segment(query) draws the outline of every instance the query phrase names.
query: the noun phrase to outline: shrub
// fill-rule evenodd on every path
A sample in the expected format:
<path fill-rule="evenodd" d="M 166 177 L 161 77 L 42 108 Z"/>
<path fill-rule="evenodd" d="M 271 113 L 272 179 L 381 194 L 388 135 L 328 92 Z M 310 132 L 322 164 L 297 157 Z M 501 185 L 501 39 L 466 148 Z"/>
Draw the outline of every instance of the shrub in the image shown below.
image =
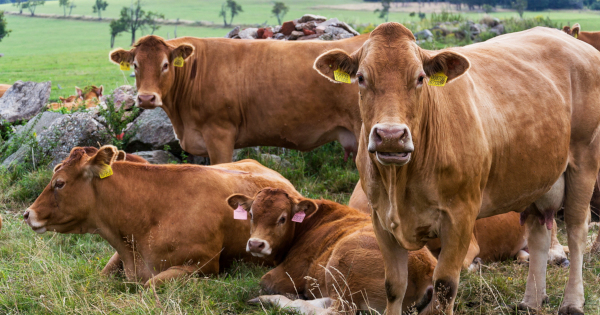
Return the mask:
<path fill-rule="evenodd" d="M 122 150 L 124 145 L 133 135 L 133 133 L 125 134 L 123 133 L 129 123 L 133 121 L 140 113 L 140 109 L 136 106 L 133 107 L 131 111 L 126 111 L 125 106 L 122 106 L 117 110 L 114 105 L 113 95 L 109 96 L 105 100 L 106 106 L 98 106 L 100 116 L 104 117 L 104 121 L 101 121 L 106 128 L 112 140 L 112 144 Z"/>

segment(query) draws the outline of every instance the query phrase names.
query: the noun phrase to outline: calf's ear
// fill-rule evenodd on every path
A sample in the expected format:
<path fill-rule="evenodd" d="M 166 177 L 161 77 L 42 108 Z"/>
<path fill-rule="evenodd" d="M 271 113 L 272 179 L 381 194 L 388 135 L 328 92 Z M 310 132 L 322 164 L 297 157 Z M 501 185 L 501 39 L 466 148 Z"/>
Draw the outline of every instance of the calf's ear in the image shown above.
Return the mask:
<path fill-rule="evenodd" d="M 571 30 L 569 26 L 563 26 L 562 31 L 568 34 L 568 35 L 572 35 Z"/>
<path fill-rule="evenodd" d="M 320 55 L 315 61 L 313 67 L 317 72 L 331 81 L 337 83 L 341 83 L 335 80 L 334 71 L 338 70 L 338 69 L 350 75 L 351 80 L 355 78 L 358 68 L 358 60 L 357 53 L 350 55 L 340 49 L 334 49 Z"/>
<path fill-rule="evenodd" d="M 53 170 L 53 174 L 57 172 L 62 166 L 62 163 L 60 163 L 56 165 Z"/>
<path fill-rule="evenodd" d="M 580 28 L 580 26 L 577 22 L 575 25 L 574 24 L 571 31 L 571 35 L 576 38 L 578 38 L 581 26 Z"/>
<path fill-rule="evenodd" d="M 192 45 L 186 44 L 182 44 L 180 45 L 174 49 L 173 48 L 171 59 L 172 60 L 178 57 L 182 57 L 185 60 L 189 57 L 194 53 L 195 49 Z"/>
<path fill-rule="evenodd" d="M 127 51 L 121 48 L 117 48 L 109 53 L 109 60 L 115 64 L 119 64 L 123 61 L 131 63 L 133 60 L 133 55 L 131 51 Z"/>
<path fill-rule="evenodd" d="M 470 62 L 466 57 L 458 53 L 451 51 L 443 51 L 432 56 L 425 56 L 423 63 L 423 67 L 426 74 L 429 77 L 435 74 L 442 72 L 448 77 L 447 82 L 451 81 L 458 78 L 462 75 L 467 72 L 470 67 Z"/>
<path fill-rule="evenodd" d="M 248 196 L 241 194 L 233 194 L 227 198 L 227 202 L 230 207 L 235 210 L 236 209 L 241 205 L 246 211 L 250 211 L 254 199 Z"/>
<path fill-rule="evenodd" d="M 118 155 L 119 151 L 115 146 L 109 145 L 105 145 L 99 149 L 97 153 L 88 160 L 87 165 L 88 169 L 91 171 L 94 176 L 98 176 L 102 172 L 115 161 Z"/>
<path fill-rule="evenodd" d="M 126 159 L 126 152 L 122 150 L 119 150 L 118 153 L 116 160 L 117 161 L 125 161 Z"/>
<path fill-rule="evenodd" d="M 83 98 L 84 94 L 83 96 L 83 92 L 79 87 L 75 86 L 77 96 L 80 98 Z"/>
<path fill-rule="evenodd" d="M 293 212 L 294 214 L 300 212 L 304 212 L 308 218 L 309 217 L 317 211 L 318 207 L 314 201 L 309 199 L 304 199 L 294 205 Z"/>

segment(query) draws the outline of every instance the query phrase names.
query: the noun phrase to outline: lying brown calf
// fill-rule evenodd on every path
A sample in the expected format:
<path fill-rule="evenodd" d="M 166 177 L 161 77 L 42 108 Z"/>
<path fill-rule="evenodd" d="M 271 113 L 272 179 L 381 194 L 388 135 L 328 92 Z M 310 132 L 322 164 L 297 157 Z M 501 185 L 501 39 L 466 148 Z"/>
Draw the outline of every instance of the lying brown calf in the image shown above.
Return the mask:
<path fill-rule="evenodd" d="M 298 294 L 307 299 L 318 301 L 309 302 L 295 301 L 294 306 L 307 313 L 326 313 L 330 310 L 340 311 L 354 309 L 366 310 L 372 308 L 382 313 L 386 306 L 386 297 L 385 274 L 382 258 L 369 216 L 359 211 L 328 200 L 315 200 L 303 198 L 296 190 L 284 189 L 264 188 L 253 198 L 240 194 L 230 196 L 227 201 L 233 209 L 241 208 L 249 212 L 252 222 L 251 229 L 252 233 L 247 245 L 247 250 L 257 256 L 273 260 L 278 266 L 262 277 L 260 284 L 263 290 L 270 294 Z M 426 248 L 408 254 L 408 285 L 404 299 L 404 311 L 414 305 L 417 309 L 426 305 L 430 298 L 433 271 L 437 261 Z M 285 307 L 288 300 L 279 296 L 262 296 L 261 301 L 267 303 L 277 303 Z"/>
<path fill-rule="evenodd" d="M 520 224 L 520 214 L 514 212 L 511 212 L 477 220 L 476 222 L 467 254 L 463 262 L 463 269 L 473 272 L 479 269 L 481 261 L 486 262 L 495 262 L 515 258 L 521 263 L 526 263 L 529 259 L 529 254 L 527 251 L 527 236 L 525 226 Z M 555 264 L 567 267 L 570 263 L 562 246 L 557 238 L 557 230 L 556 223 L 554 222 L 551 235 L 551 245 L 548 254 L 548 263 Z M 371 212 L 367 197 L 362 189 L 360 180 L 354 190 L 349 202 L 349 206 L 365 213 L 371 214 Z M 436 239 L 428 241 L 427 246 L 430 251 L 437 257 L 441 250 L 441 243 L 438 237 Z M 556 207 L 560 207 L 561 200 Z"/>
<path fill-rule="evenodd" d="M 51 182 L 24 215 L 25 221 L 38 233 L 53 231 L 61 233 L 98 233 L 115 248 L 122 262 L 127 279 L 142 281 L 148 285 L 152 282 L 159 283 L 175 277 L 196 273 L 215 274 L 235 258 L 252 258 L 244 249 L 250 230 L 250 221 L 233 220 L 233 214 L 224 200 L 234 192 L 253 194 L 266 186 L 292 189 L 291 184 L 279 174 L 254 161 L 248 160 L 215 166 L 181 165 L 154 165 L 115 161 L 119 151 L 114 146 L 104 146 L 97 153 L 89 156 L 84 148 L 74 148 L 68 158 L 56 167 Z"/>
<path fill-rule="evenodd" d="M 48 108 L 52 110 L 57 110 L 63 107 L 69 110 L 76 109 L 83 106 L 86 108 L 94 107 L 98 105 L 103 94 L 103 86 L 97 87 L 93 85 L 87 87 L 82 90 L 78 87 L 75 87 L 77 95 L 73 95 L 66 98 L 62 97 L 59 97 L 60 103 L 54 103 L 48 104 Z"/>

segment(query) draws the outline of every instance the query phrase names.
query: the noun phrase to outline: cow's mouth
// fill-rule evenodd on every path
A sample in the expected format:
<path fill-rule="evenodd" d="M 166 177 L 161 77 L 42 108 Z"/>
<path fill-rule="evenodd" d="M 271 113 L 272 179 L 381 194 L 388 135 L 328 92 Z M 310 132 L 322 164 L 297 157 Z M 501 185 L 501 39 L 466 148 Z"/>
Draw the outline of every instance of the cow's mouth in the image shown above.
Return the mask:
<path fill-rule="evenodd" d="M 31 226 L 32 230 L 37 233 L 40 234 L 45 233 L 47 231 L 46 227 L 36 227 L 38 228 Z"/>
<path fill-rule="evenodd" d="M 412 152 L 383 152 L 377 151 L 376 154 L 377 159 L 381 164 L 386 165 L 395 165 L 400 166 L 404 165 L 410 161 L 411 155 Z"/>

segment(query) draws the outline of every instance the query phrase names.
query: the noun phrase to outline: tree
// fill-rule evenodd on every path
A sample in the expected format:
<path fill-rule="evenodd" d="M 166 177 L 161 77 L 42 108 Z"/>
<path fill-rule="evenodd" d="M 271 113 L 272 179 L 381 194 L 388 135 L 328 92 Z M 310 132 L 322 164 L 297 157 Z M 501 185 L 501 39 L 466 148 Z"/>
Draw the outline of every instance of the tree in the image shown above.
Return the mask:
<path fill-rule="evenodd" d="M 23 3 L 22 3 L 21 7 L 29 10 L 31 14 L 31 16 L 34 16 L 35 15 L 35 11 L 38 5 L 39 6 L 44 5 L 45 1 L 46 0 L 29 0 Z"/>
<path fill-rule="evenodd" d="M 521 18 L 523 17 L 523 13 L 524 11 L 527 7 L 527 0 L 517 0 L 512 2 L 512 8 L 516 10 L 519 14 Z"/>
<path fill-rule="evenodd" d="M 275 2 L 273 7 L 272 12 L 277 19 L 278 20 L 278 24 L 281 25 L 282 23 L 281 21 L 285 15 L 286 15 L 289 10 L 289 8 L 282 2 Z"/>
<path fill-rule="evenodd" d="M 108 4 L 106 1 L 102 0 L 95 0 L 95 4 L 93 6 L 93 13 L 98 13 L 99 19 L 102 19 L 101 15 L 101 11 L 105 11 Z"/>
<path fill-rule="evenodd" d="M 7 23 L 6 19 L 4 15 L 4 11 L 0 11 L 0 41 L 4 38 L 8 36 L 11 31 L 12 30 L 7 29 Z"/>
<path fill-rule="evenodd" d="M 232 0 L 228 0 L 223 4 L 222 5 L 221 10 L 219 14 L 220 17 L 223 17 L 224 22 L 224 26 L 227 26 L 232 24 L 233 18 L 241 12 L 243 12 L 241 5 L 237 4 L 236 1 Z M 230 19 L 229 23 L 227 23 L 227 11 L 229 11 Z"/>
<path fill-rule="evenodd" d="M 111 49 L 114 48 L 114 43 L 117 36 L 121 33 L 127 31 L 127 27 L 120 18 L 119 20 L 112 20 L 109 26 L 110 27 L 111 41 L 110 39 L 111 45 Z"/>
<path fill-rule="evenodd" d="M 119 33 L 124 31 L 131 33 L 132 39 L 131 44 L 134 45 L 136 38 L 136 33 L 140 30 L 146 28 L 150 28 L 153 32 L 159 28 L 157 24 L 157 19 L 164 19 L 164 15 L 162 14 L 151 12 L 145 12 L 141 6 L 140 0 L 138 0 L 129 7 L 123 7 L 120 13 L 120 18 L 113 23 L 111 21 L 111 43 L 114 44 L 114 39 Z"/>
<path fill-rule="evenodd" d="M 19 9 L 19 14 L 23 14 L 22 13 L 24 7 L 22 6 L 24 5 L 26 1 L 24 0 L 13 0 L 13 6 L 17 7 L 18 11 Z"/>
<path fill-rule="evenodd" d="M 146 16 L 146 22 L 145 24 L 149 27 L 151 31 L 151 35 L 153 35 L 155 31 L 159 29 L 161 25 L 158 25 L 158 19 L 160 19 L 164 20 L 165 18 L 164 14 L 157 13 L 150 11 L 149 11 Z"/>
<path fill-rule="evenodd" d="M 66 10 L 69 5 L 70 5 L 70 1 L 68 0 L 59 0 L 59 6 L 62 7 L 63 7 L 64 13 L 65 18 L 66 16 Z"/>
<path fill-rule="evenodd" d="M 75 2 L 71 0 L 70 2 L 69 9 L 69 15 L 70 17 L 73 9 L 74 8 L 77 6 L 73 3 Z"/>
<path fill-rule="evenodd" d="M 381 0 L 382 8 L 379 8 L 374 11 L 374 13 L 379 13 L 379 18 L 384 19 L 386 23 L 387 21 L 388 23 L 390 4 L 391 0 Z"/>

